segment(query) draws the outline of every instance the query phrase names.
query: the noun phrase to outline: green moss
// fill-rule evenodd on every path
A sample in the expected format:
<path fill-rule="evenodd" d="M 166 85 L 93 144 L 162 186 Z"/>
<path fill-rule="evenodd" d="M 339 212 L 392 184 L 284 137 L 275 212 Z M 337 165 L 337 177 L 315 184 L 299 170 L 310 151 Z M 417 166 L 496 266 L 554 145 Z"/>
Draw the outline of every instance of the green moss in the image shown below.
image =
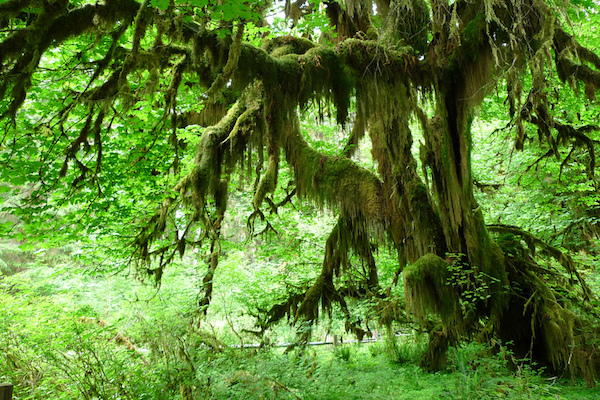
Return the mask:
<path fill-rule="evenodd" d="M 253 201 L 253 205 L 255 209 L 259 209 L 267 193 L 272 193 L 275 189 L 277 185 L 277 179 L 279 167 L 279 156 L 278 151 L 276 155 L 270 155 L 268 161 L 267 169 L 259 184 L 254 196 Z"/>
<path fill-rule="evenodd" d="M 394 46 L 409 46 L 418 52 L 423 53 L 427 50 L 428 42 L 428 37 L 431 26 L 429 6 L 424 0 L 404 0 L 400 1 L 392 1 L 389 5 L 389 13 L 382 17 L 384 22 L 382 27 L 383 31 L 382 40 L 389 43 Z"/>
<path fill-rule="evenodd" d="M 196 148 L 195 165 L 192 171 L 187 175 L 173 189 L 179 191 L 184 199 L 188 198 L 187 194 L 190 190 L 193 206 L 198 210 L 202 210 L 206 203 L 207 196 L 214 196 L 218 207 L 224 209 L 226 205 L 226 193 L 222 193 L 222 176 L 225 159 L 231 165 L 242 162 L 247 143 L 250 138 L 249 132 L 255 129 L 260 132 L 263 127 L 263 118 L 259 107 L 254 100 L 255 88 L 250 88 L 232 107 L 217 125 L 204 129 Z"/>
<path fill-rule="evenodd" d="M 354 88 L 355 80 L 352 71 L 343 64 L 338 54 L 332 49 L 324 47 L 316 47 L 308 51 L 298 59 L 302 69 L 302 77 L 300 83 L 300 91 L 298 99 L 300 107 L 305 107 L 309 104 L 309 100 L 318 100 L 323 99 L 332 101 L 337 109 L 337 121 L 342 124 L 346 121 L 350 104 L 350 98 Z"/>
<path fill-rule="evenodd" d="M 307 291 L 296 315 L 296 319 L 297 321 L 300 317 L 308 321 L 316 321 L 319 316 L 319 307 L 321 303 L 325 309 L 330 308 L 331 303 L 327 301 L 326 290 L 329 287 L 333 287 L 332 283 L 327 275 L 321 274 L 316 281 Z"/>
<path fill-rule="evenodd" d="M 434 330 L 429 333 L 429 341 L 428 346 L 421 360 L 420 366 L 431 371 L 440 371 L 446 368 L 447 360 L 447 352 L 450 344 L 456 340 L 451 340 L 449 333 L 443 330 Z"/>
<path fill-rule="evenodd" d="M 287 54 L 295 54 L 299 55 L 305 53 L 312 48 L 315 47 L 315 43 L 305 38 L 292 36 L 288 35 L 289 36 L 278 37 L 264 43 L 262 48 L 273 57 L 278 57 Z"/>
<path fill-rule="evenodd" d="M 409 192 L 409 199 L 414 208 L 418 210 L 423 203 L 427 204 L 429 202 L 428 197 L 428 192 L 426 187 L 423 183 L 420 182 L 411 184 L 411 189 Z"/>
<path fill-rule="evenodd" d="M 263 50 L 242 42 L 240 53 L 239 64 L 241 67 L 236 70 L 233 78 L 235 86 L 242 89 L 256 80 L 260 80 L 265 88 L 269 95 L 276 95 L 275 91 L 284 96 L 296 97 L 299 90 L 299 83 L 302 72 L 298 63 L 298 54 L 283 54 L 274 58 Z"/>
<path fill-rule="evenodd" d="M 297 192 L 300 197 L 307 198 L 322 207 L 326 205 L 332 209 L 337 209 L 342 215 L 351 219 L 358 218 L 363 218 L 373 224 L 381 224 L 385 217 L 383 207 L 381 203 L 382 183 L 373 173 L 357 165 L 351 160 L 342 156 L 330 156 L 316 151 L 309 146 L 300 134 L 296 117 L 292 123 L 287 129 L 294 132 L 287 135 L 285 146 L 286 157 L 289 165 L 293 166 Z"/>
<path fill-rule="evenodd" d="M 465 27 L 462 32 L 463 41 L 466 42 L 467 47 L 471 43 L 475 44 L 477 48 L 481 42 L 485 38 L 486 18 L 485 13 L 477 13 L 475 18 L 471 19 Z M 477 58 L 477 52 L 476 52 L 470 56 Z"/>
<path fill-rule="evenodd" d="M 448 264 L 445 260 L 434 254 L 426 254 L 413 264 L 405 268 L 403 272 L 407 308 L 418 322 L 425 326 L 430 313 L 436 314 L 441 318 L 444 331 L 460 331 L 462 324 L 462 314 L 458 302 L 458 297 L 449 282 L 451 275 L 448 269 Z"/>
<path fill-rule="evenodd" d="M 415 240 L 421 247 L 421 252 L 433 251 L 443 255 L 446 251 L 446 246 L 440 218 L 434 209 L 426 187 L 415 174 L 414 181 L 406 184 L 405 190 L 408 192 L 409 200 L 409 209 L 417 226 L 414 229 Z"/>
<path fill-rule="evenodd" d="M 469 114 L 467 120 L 466 126 L 464 132 L 464 138 L 466 146 L 466 154 L 463 156 L 466 160 L 465 176 L 463 179 L 463 190 L 467 192 L 472 192 L 472 167 L 471 169 L 472 161 L 472 150 L 473 146 L 472 139 L 472 133 L 471 129 L 474 118 L 472 114 Z"/>

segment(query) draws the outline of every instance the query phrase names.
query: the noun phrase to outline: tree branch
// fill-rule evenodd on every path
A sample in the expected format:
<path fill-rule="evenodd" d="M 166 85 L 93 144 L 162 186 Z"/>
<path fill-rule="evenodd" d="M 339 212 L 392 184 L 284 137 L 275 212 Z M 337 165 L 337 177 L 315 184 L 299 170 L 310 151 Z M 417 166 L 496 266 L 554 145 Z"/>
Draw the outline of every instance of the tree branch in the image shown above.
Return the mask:
<path fill-rule="evenodd" d="M 594 294 L 578 271 L 576 262 L 572 258 L 570 255 L 551 245 L 540 239 L 534 235 L 516 226 L 499 224 L 491 224 L 487 226 L 490 231 L 504 233 L 509 233 L 521 237 L 526 243 L 533 255 L 535 256 L 536 246 L 541 248 L 544 252 L 548 254 L 561 264 L 571 276 L 575 276 L 582 288 L 584 297 L 587 300 L 594 299 L 595 295 Z"/>

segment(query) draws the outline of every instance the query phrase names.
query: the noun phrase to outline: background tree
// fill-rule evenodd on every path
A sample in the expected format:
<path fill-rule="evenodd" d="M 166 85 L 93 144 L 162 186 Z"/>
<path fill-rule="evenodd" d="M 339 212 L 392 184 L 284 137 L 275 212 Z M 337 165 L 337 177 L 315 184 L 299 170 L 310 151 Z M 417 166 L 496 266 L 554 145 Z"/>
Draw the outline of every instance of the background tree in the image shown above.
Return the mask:
<path fill-rule="evenodd" d="M 523 149 L 534 130 L 549 149 L 545 155 L 561 158 L 560 146 L 567 145 L 578 154 L 585 151 L 587 179 L 595 184 L 595 124 L 562 120 L 560 88 L 549 84 L 555 76 L 567 84 L 565 91 L 582 89 L 591 102 L 600 82 L 600 57 L 575 39 L 574 14 L 573 3 L 532 0 L 441 1 L 435 0 L 299 2 L 285 5 L 292 19 L 326 14 L 329 27 L 321 26 L 321 38 L 271 35 L 263 44 L 258 44 L 270 3 L 107 0 L 101 2 L 12 0 L 0 5 L 0 91 L 3 128 L 2 154 L 4 191 L 21 191 L 23 200 L 12 210 L 23 225 L 4 224 L 17 238 L 54 236 L 57 229 L 68 228 L 75 239 L 79 231 L 98 239 L 117 236 L 130 245 L 137 270 L 160 281 L 165 266 L 192 246 L 208 246 L 207 270 L 199 303 L 200 315 L 210 303 L 213 277 L 221 254 L 222 226 L 235 173 L 243 171 L 254 178 L 252 225 L 274 230 L 267 217 L 296 197 L 318 204 L 337 215 L 337 223 L 326 240 L 321 275 L 303 291 L 290 292 L 289 298 L 265 312 L 264 324 L 272 324 L 286 316 L 309 325 L 337 305 L 347 317 L 346 328 L 361 337 L 366 329 L 348 310 L 348 297 L 371 298 L 385 325 L 400 317 L 388 289 L 380 286 L 375 245 L 386 243 L 398 253 L 398 276 L 403 273 L 408 308 L 431 337 L 423 365 L 441 368 L 448 345 L 473 337 L 511 341 L 518 355 L 530 355 L 556 370 L 569 370 L 594 380 L 600 368 L 592 294 L 569 256 L 515 226 L 495 225 L 489 230 L 474 195 L 471 128 L 477 108 L 494 89 L 504 91 L 515 148 Z M 347 144 L 336 153 L 322 153 L 309 144 L 299 122 L 299 112 L 315 106 L 325 114 L 333 106 L 337 122 L 348 130 Z M 363 137 L 369 139 L 378 172 L 363 168 L 352 157 Z M 532 258 L 542 251 L 564 266 L 564 272 Z M 422 135 L 418 161 L 412 154 L 414 133 Z M 290 183 L 277 178 L 287 165 L 294 175 Z M 344 276 L 358 272 L 362 279 L 343 280 Z M 284 198 L 276 199 L 277 188 L 285 188 Z"/>

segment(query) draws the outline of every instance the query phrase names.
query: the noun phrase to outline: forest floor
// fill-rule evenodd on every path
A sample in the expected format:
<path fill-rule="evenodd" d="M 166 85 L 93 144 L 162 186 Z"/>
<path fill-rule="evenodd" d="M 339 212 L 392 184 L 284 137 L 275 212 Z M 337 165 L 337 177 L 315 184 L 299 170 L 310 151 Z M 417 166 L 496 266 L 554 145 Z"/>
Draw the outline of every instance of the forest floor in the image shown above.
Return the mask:
<path fill-rule="evenodd" d="M 120 274 L 100 274 L 74 261 L 68 252 L 50 251 L 23 255 L 6 246 L 1 249 L 3 273 L 0 277 L 0 383 L 9 382 L 15 385 L 14 399 L 181 399 L 191 396 L 196 399 L 571 399 L 599 399 L 600 389 L 586 387 L 582 381 L 564 376 L 553 376 L 525 360 L 514 360 L 506 350 L 492 354 L 484 345 L 470 344 L 450 350 L 447 371 L 430 373 L 418 367 L 418 359 L 425 346 L 425 338 L 416 334 L 384 339 L 368 344 L 344 344 L 340 346 L 318 346 L 287 352 L 280 348 L 244 349 L 226 346 L 252 342 L 251 337 L 243 333 L 245 318 L 232 303 L 220 310 L 230 310 L 197 328 L 189 325 L 190 304 L 194 304 L 196 277 L 193 268 L 182 267 L 166 278 L 160 291 Z M 290 338 L 291 330 L 283 328 L 273 336 L 278 341 Z M 594 272 L 590 277 L 593 284 L 599 280 Z"/>

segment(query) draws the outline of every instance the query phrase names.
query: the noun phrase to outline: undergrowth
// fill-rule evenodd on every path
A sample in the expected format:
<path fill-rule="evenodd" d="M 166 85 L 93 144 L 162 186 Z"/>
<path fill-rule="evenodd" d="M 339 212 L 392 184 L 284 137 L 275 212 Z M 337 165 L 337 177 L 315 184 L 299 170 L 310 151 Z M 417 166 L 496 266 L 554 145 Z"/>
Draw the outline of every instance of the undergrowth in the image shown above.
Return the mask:
<path fill-rule="evenodd" d="M 343 344 L 337 347 L 318 346 L 286 352 L 282 348 L 244 349 L 227 347 L 230 342 L 217 327 L 207 324 L 200 326 L 190 324 L 184 304 L 189 304 L 188 289 L 152 295 L 150 289 L 141 305 L 133 299 L 138 296 L 128 278 L 66 273 L 69 265 L 60 254 L 37 265 L 28 264 L 17 274 L 0 277 L 0 381 L 15 384 L 14 400 L 47 399 L 200 399 L 291 399 L 295 400 L 378 399 L 597 399 L 597 391 L 558 377 L 549 376 L 525 360 L 515 360 L 504 346 L 496 346 L 494 351 L 481 344 L 470 344 L 449 350 L 448 370 L 436 373 L 428 373 L 416 366 L 428 342 L 411 330 L 397 335 L 392 332 L 377 342 L 370 344 Z"/>

